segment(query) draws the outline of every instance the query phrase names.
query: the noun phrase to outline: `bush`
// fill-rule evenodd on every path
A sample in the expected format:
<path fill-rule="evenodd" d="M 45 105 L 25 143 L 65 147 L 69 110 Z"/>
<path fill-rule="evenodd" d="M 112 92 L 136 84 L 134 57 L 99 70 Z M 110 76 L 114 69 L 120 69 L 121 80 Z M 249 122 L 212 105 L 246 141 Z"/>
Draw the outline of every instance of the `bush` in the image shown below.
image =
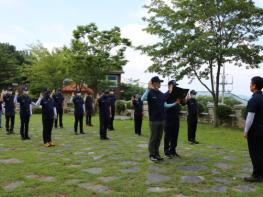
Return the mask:
<path fill-rule="evenodd" d="M 220 120 L 224 120 L 228 119 L 230 114 L 232 114 L 232 108 L 230 106 L 224 105 L 219 105 L 218 107 L 217 114 Z"/>
<path fill-rule="evenodd" d="M 132 105 L 131 101 L 127 101 L 129 102 L 126 102 L 126 108 L 129 109 L 133 109 L 133 105 Z"/>
<path fill-rule="evenodd" d="M 245 118 L 246 120 L 247 115 L 248 111 L 247 113 L 247 109 L 248 108 L 244 107 L 241 112 L 241 114 L 244 120 Z"/>
<path fill-rule="evenodd" d="M 38 107 L 33 107 L 32 112 L 34 114 L 41 114 L 42 113 L 42 109 Z"/>
<path fill-rule="evenodd" d="M 118 114 L 119 114 L 123 113 L 126 109 L 126 106 L 125 101 L 119 100 L 116 102 L 116 109 Z"/>
<path fill-rule="evenodd" d="M 198 102 L 198 113 L 200 114 L 205 112 L 206 108 L 203 104 Z"/>

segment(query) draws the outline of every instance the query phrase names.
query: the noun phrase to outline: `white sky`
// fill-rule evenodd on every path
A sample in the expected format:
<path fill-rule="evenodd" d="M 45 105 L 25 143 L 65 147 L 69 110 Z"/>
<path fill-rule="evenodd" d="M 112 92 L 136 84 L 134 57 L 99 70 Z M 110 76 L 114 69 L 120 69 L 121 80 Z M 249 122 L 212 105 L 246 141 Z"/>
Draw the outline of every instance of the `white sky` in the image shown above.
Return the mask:
<path fill-rule="evenodd" d="M 73 29 L 78 25 L 84 25 L 94 21 L 101 29 L 107 29 L 113 26 L 117 26 L 121 27 L 122 35 L 130 39 L 135 46 L 145 44 L 153 44 L 156 39 L 142 31 L 145 25 L 141 19 L 146 12 L 142 7 L 147 0 L 74 0 L 47 0 L 43 1 L 29 0 L 0 0 L 0 25 L 1 29 L 0 34 L 0 42 L 8 42 L 14 45 L 19 49 L 26 49 L 28 44 L 36 43 L 39 40 L 44 46 L 50 49 L 54 47 L 59 47 L 65 45 L 69 45 Z M 151 64 L 150 58 L 133 49 L 129 49 L 126 53 L 127 58 L 129 62 L 124 68 L 125 73 L 123 76 L 124 81 L 130 78 L 139 79 L 141 84 L 146 84 L 154 74 L 145 72 Z M 263 69 L 251 70 L 247 70 L 243 68 L 238 68 L 231 66 L 227 66 L 226 73 L 232 75 L 234 80 L 233 89 L 230 85 L 227 89 L 231 89 L 233 93 L 241 95 L 250 95 L 249 88 L 250 78 L 256 75 L 263 76 Z M 205 90 L 203 86 L 197 81 L 193 81 L 190 85 L 188 78 L 178 82 L 180 86 L 201 91 Z M 255 0 L 257 6 L 263 7 L 263 0 Z M 164 86 L 162 90 L 167 89 Z"/>

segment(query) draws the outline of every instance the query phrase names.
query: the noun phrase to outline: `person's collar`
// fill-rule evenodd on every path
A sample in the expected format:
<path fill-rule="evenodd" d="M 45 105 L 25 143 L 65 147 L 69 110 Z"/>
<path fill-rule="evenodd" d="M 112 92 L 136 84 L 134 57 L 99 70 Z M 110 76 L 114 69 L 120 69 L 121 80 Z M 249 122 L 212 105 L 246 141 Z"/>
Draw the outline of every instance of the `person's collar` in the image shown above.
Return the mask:
<path fill-rule="evenodd" d="M 260 90 L 258 90 L 254 92 L 253 95 L 253 96 L 257 94 L 262 94 L 262 91 Z"/>

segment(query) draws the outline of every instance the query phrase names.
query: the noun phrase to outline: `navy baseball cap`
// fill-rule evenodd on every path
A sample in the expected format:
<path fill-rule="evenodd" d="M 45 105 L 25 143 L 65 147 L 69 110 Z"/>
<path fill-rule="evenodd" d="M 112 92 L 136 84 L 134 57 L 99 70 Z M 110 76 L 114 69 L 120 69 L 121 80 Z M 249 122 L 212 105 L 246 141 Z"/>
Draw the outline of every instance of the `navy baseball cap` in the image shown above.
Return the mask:
<path fill-rule="evenodd" d="M 178 84 L 177 85 L 176 80 L 170 80 L 168 83 L 168 85 L 172 85 L 177 86 Z"/>
<path fill-rule="evenodd" d="M 192 95 L 196 95 L 198 93 L 194 90 L 191 90 L 190 93 Z"/>
<path fill-rule="evenodd" d="M 151 81 L 152 83 L 157 82 L 161 83 L 165 81 L 163 80 L 162 80 L 157 76 L 156 76 L 152 78 Z"/>

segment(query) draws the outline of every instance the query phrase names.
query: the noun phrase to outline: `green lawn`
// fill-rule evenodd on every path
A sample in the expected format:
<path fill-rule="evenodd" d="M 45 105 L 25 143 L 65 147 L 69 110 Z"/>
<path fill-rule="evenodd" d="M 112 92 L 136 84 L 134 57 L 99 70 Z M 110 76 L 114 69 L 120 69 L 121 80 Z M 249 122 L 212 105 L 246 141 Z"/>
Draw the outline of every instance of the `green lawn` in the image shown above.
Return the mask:
<path fill-rule="evenodd" d="M 7 136 L 4 129 L 0 130 L 0 196 L 120 196 L 132 196 L 136 197 L 149 196 L 254 196 L 263 196 L 263 184 L 248 184 L 243 182 L 241 176 L 251 173 L 251 166 L 246 143 L 242 136 L 241 130 L 225 128 L 213 128 L 209 125 L 200 124 L 198 128 L 198 139 L 202 144 L 193 146 L 186 143 L 186 124 L 182 120 L 180 131 L 178 151 L 183 157 L 179 159 L 165 159 L 163 163 L 156 164 L 149 161 L 147 147 L 149 130 L 147 120 L 143 125 L 143 136 L 134 136 L 132 121 L 115 121 L 116 131 L 108 133 L 112 140 L 108 141 L 100 141 L 98 135 L 98 117 L 94 118 L 93 122 L 95 126 L 93 128 L 85 127 L 86 135 L 74 136 L 73 131 L 73 116 L 65 116 L 64 121 L 65 129 L 53 130 L 53 138 L 57 144 L 57 147 L 45 148 L 42 144 L 42 130 L 41 119 L 39 115 L 34 115 L 30 123 L 30 131 L 31 141 L 21 141 L 18 134 L 20 122 L 17 115 L 15 135 Z M 190 181 L 187 176 L 195 176 Z M 163 145 L 161 145 L 161 153 L 163 153 Z"/>

